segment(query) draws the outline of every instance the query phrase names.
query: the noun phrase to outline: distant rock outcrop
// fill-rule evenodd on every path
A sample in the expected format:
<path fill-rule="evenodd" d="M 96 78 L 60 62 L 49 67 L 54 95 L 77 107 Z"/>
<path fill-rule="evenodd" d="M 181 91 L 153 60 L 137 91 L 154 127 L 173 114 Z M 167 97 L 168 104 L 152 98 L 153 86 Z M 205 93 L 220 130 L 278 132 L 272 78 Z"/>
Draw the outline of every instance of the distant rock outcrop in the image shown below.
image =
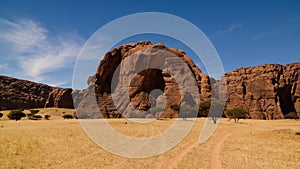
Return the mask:
<path fill-rule="evenodd" d="M 226 78 L 227 84 L 227 90 L 223 89 L 223 92 L 227 92 L 227 97 L 226 108 L 229 109 L 236 107 L 243 108 L 249 112 L 250 118 L 257 119 L 279 119 L 284 118 L 284 115 L 294 111 L 300 114 L 300 63 L 293 64 L 284 65 L 274 64 L 268 64 L 257 66 L 237 69 L 231 72 L 226 73 L 222 81 L 218 81 L 215 84 L 216 89 L 220 83 L 224 83 L 224 78 Z"/>
<path fill-rule="evenodd" d="M 57 88 L 53 87 L 43 84 L 31 82 L 32 81 L 22 80 L 5 76 L 0 76 L 0 110 L 16 109 L 27 108 L 40 108 L 44 107 L 45 104 L 49 94 L 52 90 L 53 90 Z"/>
<path fill-rule="evenodd" d="M 72 98 L 72 89 L 66 89 L 54 87 L 43 84 L 33 82 L 25 80 L 22 80 L 5 76 L 0 76 L 0 110 L 24 109 L 39 108 L 47 107 L 68 108 L 74 108 Z"/>
<path fill-rule="evenodd" d="M 44 107 L 46 108 L 49 107 L 66 108 L 74 108 L 73 104 L 72 95 L 72 89 L 70 88 L 57 88 L 50 92 L 50 93 L 48 97 Z"/>

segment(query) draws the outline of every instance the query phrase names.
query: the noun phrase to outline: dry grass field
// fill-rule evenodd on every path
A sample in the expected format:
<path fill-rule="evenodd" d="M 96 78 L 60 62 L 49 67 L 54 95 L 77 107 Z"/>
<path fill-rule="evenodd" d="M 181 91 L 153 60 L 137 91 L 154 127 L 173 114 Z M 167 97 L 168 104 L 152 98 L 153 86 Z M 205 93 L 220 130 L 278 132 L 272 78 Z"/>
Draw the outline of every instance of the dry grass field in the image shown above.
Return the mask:
<path fill-rule="evenodd" d="M 240 120 L 239 125 L 228 121 L 228 119 L 222 119 L 215 133 L 207 142 L 200 144 L 198 142 L 199 135 L 204 122 L 205 118 L 198 119 L 191 131 L 181 143 L 166 153 L 149 158 L 141 159 L 132 159 L 120 157 L 105 151 L 96 145 L 85 133 L 77 119 L 65 120 L 61 118 L 62 112 L 70 113 L 74 110 L 60 109 L 41 109 L 40 114 L 51 114 L 51 120 L 46 120 L 32 121 L 25 118 L 20 121 L 16 121 L 8 120 L 6 116 L 8 112 L 4 112 L 4 116 L 0 120 L 0 168 L 112 168 L 140 168 L 165 168 L 221 168 L 230 169 L 234 168 L 259 169 L 268 168 L 273 169 L 277 168 L 288 169 L 300 168 L 300 135 L 295 134 L 300 131 L 300 121 L 290 120 L 262 121 L 264 120 Z M 146 124 L 139 124 L 123 119 L 110 119 L 109 123 L 116 130 L 124 134 L 137 137 L 149 137 L 160 133 L 173 124 L 174 119 L 156 121 Z"/>

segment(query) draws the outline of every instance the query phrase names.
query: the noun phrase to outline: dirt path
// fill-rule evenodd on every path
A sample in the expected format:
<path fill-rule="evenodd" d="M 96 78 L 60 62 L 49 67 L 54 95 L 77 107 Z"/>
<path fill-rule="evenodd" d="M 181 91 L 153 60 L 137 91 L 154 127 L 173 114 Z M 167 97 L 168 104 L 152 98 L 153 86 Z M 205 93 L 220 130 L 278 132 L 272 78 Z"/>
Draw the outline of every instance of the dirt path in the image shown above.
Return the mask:
<path fill-rule="evenodd" d="M 201 145 L 196 141 L 192 142 L 192 141 L 187 142 L 184 144 L 180 146 L 180 150 L 173 154 L 169 157 L 168 158 L 164 158 L 157 164 L 155 168 L 172 169 L 177 168 L 180 162 L 188 153 L 194 151 L 192 150 L 198 146 L 207 146 L 204 150 L 204 154 L 208 154 L 208 158 L 204 158 L 207 160 L 206 166 L 204 162 L 202 167 L 207 168 L 216 169 L 220 169 L 222 168 L 220 156 L 224 142 L 231 134 L 231 133 L 224 132 L 220 132 L 215 134 L 213 139 L 208 141 L 209 143 L 206 145 Z"/>
<path fill-rule="evenodd" d="M 207 162 L 203 161 L 202 166 L 204 168 L 219 169 L 223 168 L 222 167 L 220 156 L 224 142 L 232 133 L 226 132 L 222 131 L 224 132 L 219 132 L 215 133 L 212 139 L 208 140 L 208 144 L 206 145 L 200 145 L 198 141 L 199 140 L 192 140 L 188 141 L 183 144 L 179 145 L 179 146 L 175 152 L 166 157 L 158 158 L 156 164 L 152 167 L 155 168 L 171 169 L 178 168 L 178 166 L 187 154 L 193 151 L 199 146 L 205 146 L 203 150 L 203 154 L 208 154 L 207 158 L 201 158 Z M 80 158 L 77 158 L 56 166 L 53 167 L 55 168 L 66 167 L 76 162 L 77 163 L 85 160 L 99 153 L 103 153 L 104 152 L 98 150 L 91 153 L 85 155 Z M 107 168 L 122 168 L 123 165 L 127 162 L 129 161 L 125 160 L 120 160 L 119 163 L 112 166 L 107 166 Z"/>
<path fill-rule="evenodd" d="M 232 133 L 227 133 L 223 134 L 218 138 L 217 139 L 212 146 L 213 146 L 212 148 L 210 160 L 210 168 L 213 169 L 221 169 L 222 167 L 220 156 L 220 152 L 221 153 L 224 142 L 231 134 Z"/>
<path fill-rule="evenodd" d="M 192 142 L 188 142 L 184 144 L 181 146 L 183 149 L 174 154 L 173 155 L 171 158 L 165 159 L 159 162 L 158 165 L 154 168 L 158 168 L 171 169 L 175 168 L 179 165 L 178 164 L 186 154 L 193 150 L 193 148 L 194 148 L 200 144 L 196 141 Z"/>

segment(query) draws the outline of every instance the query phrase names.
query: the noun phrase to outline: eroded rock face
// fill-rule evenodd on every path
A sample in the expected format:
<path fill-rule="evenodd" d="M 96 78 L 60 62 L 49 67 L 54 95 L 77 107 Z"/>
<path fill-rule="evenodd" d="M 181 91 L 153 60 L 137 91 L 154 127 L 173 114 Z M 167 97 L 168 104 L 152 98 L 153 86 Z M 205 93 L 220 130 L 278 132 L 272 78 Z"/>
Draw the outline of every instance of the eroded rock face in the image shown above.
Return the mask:
<path fill-rule="evenodd" d="M 102 118 L 102 115 L 98 113 L 98 105 L 96 101 L 95 88 L 95 76 L 91 76 L 88 78 L 87 85 L 88 83 L 88 88 L 81 90 L 73 90 L 72 94 L 73 98 L 73 102 L 74 106 L 76 109 L 76 113 L 78 118 L 81 118 L 81 116 L 86 116 L 90 118 Z"/>
<path fill-rule="evenodd" d="M 72 89 L 68 88 L 62 89 L 64 88 L 59 88 L 55 89 L 51 92 L 50 93 L 48 97 L 44 107 L 46 108 L 49 107 L 65 108 L 69 108 L 73 109 L 74 108 L 73 104 L 72 95 Z"/>
<path fill-rule="evenodd" d="M 66 89 L 55 87 L 50 86 L 25 80 L 22 80 L 5 76 L 0 76 L 0 110 L 24 109 L 41 108 L 46 107 L 69 108 L 74 108 L 71 94 L 73 89 Z"/>
<path fill-rule="evenodd" d="M 27 109 L 34 108 L 43 108 L 50 92 L 56 88 L 44 84 L 36 83 L 30 81 L 22 80 L 5 76 L 0 76 L 0 110 L 22 109 L 23 108 Z"/>
<path fill-rule="evenodd" d="M 237 107 L 243 108 L 250 113 L 250 118 L 257 119 L 279 119 L 283 118 L 285 114 L 292 112 L 296 112 L 300 113 L 300 82 L 299 78 L 300 74 L 300 63 L 296 63 L 294 64 L 285 65 L 273 64 L 267 64 L 259 66 L 243 68 L 237 69 L 231 72 L 226 73 L 225 76 L 227 83 L 227 96 L 226 109 L 229 109 Z M 216 88 L 220 83 L 224 83 L 223 81 L 219 81 L 215 84 Z"/>
<path fill-rule="evenodd" d="M 181 105 L 182 98 L 191 104 L 199 103 L 202 100 L 210 99 L 211 95 L 209 77 L 201 72 L 197 66 L 192 61 L 183 51 L 167 47 L 161 44 L 157 44 L 155 45 L 149 42 L 140 42 L 136 44 L 129 44 L 118 47 L 107 53 L 99 65 L 96 73 L 94 77 L 95 83 L 88 82 L 89 86 L 84 92 L 81 91 L 75 92 L 76 98 L 81 98 L 82 101 L 77 104 L 80 109 L 85 110 L 81 107 L 87 106 L 81 102 L 92 102 L 94 97 L 85 93 L 93 92 L 93 87 L 95 90 L 96 101 L 103 117 L 119 117 L 126 116 L 125 111 L 129 109 L 128 107 L 121 105 L 117 109 L 116 107 L 111 94 L 116 90 L 120 90 L 118 98 L 115 100 L 122 99 L 123 95 L 129 98 L 130 104 L 136 109 L 140 111 L 146 111 L 153 105 L 164 105 L 165 110 L 161 117 L 178 117 L 178 112 L 170 108 L 173 104 Z M 159 58 L 149 61 L 141 61 L 140 57 L 133 58 L 129 63 L 123 62 L 128 57 L 132 58 L 134 55 L 147 56 L 157 55 L 155 56 L 165 55 L 165 52 L 168 52 L 180 59 L 186 65 L 187 69 L 184 69 L 179 66 L 177 61 L 173 60 L 176 58 Z M 131 77 L 132 72 L 138 69 L 136 66 L 144 67 L 146 64 L 150 65 L 155 63 L 161 65 L 160 69 L 151 68 L 138 72 L 133 76 Z M 191 88 L 191 94 L 188 96 L 182 96 L 180 90 L 180 85 L 182 82 Z M 111 87 L 113 77 L 115 70 L 117 73 L 117 79 L 118 85 Z M 170 69 L 171 68 L 161 63 L 166 63 L 172 66 L 174 76 L 171 76 Z M 188 99 L 197 94 L 200 96 L 199 100 Z M 120 89 L 121 87 L 128 85 L 127 93 Z M 162 91 L 163 95 L 158 94 L 154 90 Z M 196 90 L 191 87 L 196 85 Z M 194 78 L 195 85 L 191 78 Z M 94 114 L 93 116 L 100 117 L 100 116 Z M 87 109 L 93 111 L 91 107 Z M 187 73 L 191 71 L 191 75 Z M 163 103 L 165 99 L 167 103 Z M 116 68 L 120 65 L 119 69 Z"/>

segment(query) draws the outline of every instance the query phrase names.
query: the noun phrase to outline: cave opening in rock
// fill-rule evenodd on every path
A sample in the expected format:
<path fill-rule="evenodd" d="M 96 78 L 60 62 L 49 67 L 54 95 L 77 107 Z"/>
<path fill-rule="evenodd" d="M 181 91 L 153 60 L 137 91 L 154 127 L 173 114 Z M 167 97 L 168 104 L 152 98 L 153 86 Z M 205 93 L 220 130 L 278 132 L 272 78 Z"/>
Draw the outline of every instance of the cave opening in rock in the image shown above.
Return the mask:
<path fill-rule="evenodd" d="M 129 97 L 132 105 L 138 110 L 148 110 L 151 106 L 152 103 L 154 107 L 156 103 L 156 99 L 164 92 L 166 84 L 163 75 L 162 70 L 158 69 L 146 69 L 136 74 L 132 79 L 130 83 L 129 90 Z M 152 97 L 151 102 L 149 96 L 151 92 L 152 92 Z M 157 90 L 155 89 L 162 91 L 160 92 L 153 92 L 151 91 Z"/>
<path fill-rule="evenodd" d="M 295 112 L 295 108 L 292 100 L 292 97 L 291 92 L 292 86 L 289 84 L 283 87 L 279 88 L 277 92 L 277 95 L 279 98 L 280 107 L 283 114 L 284 115 L 285 115 L 291 112 Z"/>

